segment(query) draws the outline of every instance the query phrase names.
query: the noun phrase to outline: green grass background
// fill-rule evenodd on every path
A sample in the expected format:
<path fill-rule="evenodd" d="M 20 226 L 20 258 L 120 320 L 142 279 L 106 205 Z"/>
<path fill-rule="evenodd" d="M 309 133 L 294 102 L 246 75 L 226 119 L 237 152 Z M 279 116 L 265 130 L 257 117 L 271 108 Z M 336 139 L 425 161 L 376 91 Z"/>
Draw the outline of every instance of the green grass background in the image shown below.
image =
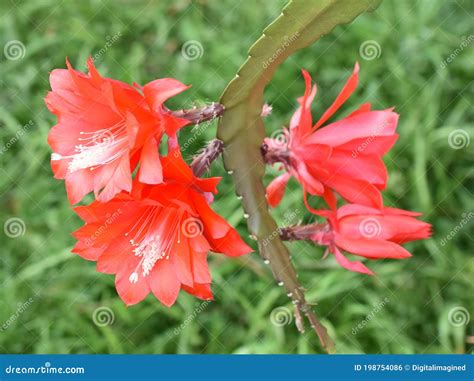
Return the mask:
<path fill-rule="evenodd" d="M 21 129 L 27 131 L 0 153 L 0 221 L 2 225 L 11 217 L 21 218 L 27 227 L 23 236 L 9 239 L 0 229 L 0 352 L 5 353 L 319 353 L 321 349 L 314 332 L 298 333 L 293 323 L 277 327 L 269 318 L 276 307 L 293 307 L 256 253 L 236 261 L 212 254 L 210 260 L 216 301 L 206 306 L 182 293 L 173 309 L 164 308 L 151 296 L 137 305 L 127 309 L 115 293 L 113 276 L 96 273 L 94 264 L 69 253 L 74 241 L 70 233 L 81 225 L 67 203 L 63 182 L 54 180 L 49 166 L 50 151 L 46 141 L 48 130 L 56 122 L 43 105 L 51 69 L 64 67 L 66 55 L 75 67 L 83 71 L 87 56 L 97 54 L 115 34 L 120 36 L 95 62 L 102 74 L 128 82 L 145 83 L 159 77 L 171 76 L 194 86 L 169 104 L 175 108 L 215 101 L 246 57 L 247 50 L 265 27 L 279 13 L 285 1 L 102 1 L 7 0 L 0 2 L 0 47 L 12 40 L 20 40 L 26 47 L 25 57 L 14 61 L 0 55 L 0 138 L 4 148 Z M 472 322 L 455 327 L 447 317 L 454 307 L 462 307 L 474 318 L 472 281 L 474 277 L 472 219 L 443 246 L 441 242 L 473 209 L 473 178 L 472 162 L 474 141 L 460 150 L 450 147 L 448 135 L 458 129 L 473 138 L 473 45 L 465 46 L 444 69 L 442 64 L 473 31 L 473 3 L 468 1 L 386 0 L 376 12 L 358 17 L 352 24 L 340 27 L 309 48 L 296 54 L 284 63 L 267 89 L 266 101 L 274 106 L 272 115 L 265 120 L 269 134 L 287 123 L 304 88 L 299 69 L 306 68 L 318 83 L 319 90 L 313 111 L 318 116 L 330 104 L 357 61 L 361 64 L 361 86 L 344 108 L 342 115 L 368 100 L 378 109 L 394 106 L 401 115 L 398 131 L 401 138 L 385 160 L 390 174 L 385 203 L 425 213 L 423 219 L 435 225 L 432 239 L 407 246 L 415 256 L 403 261 L 387 260 L 368 264 L 378 275 L 372 278 L 342 270 L 331 257 L 322 261 L 322 249 L 304 243 L 292 244 L 293 261 L 310 300 L 335 339 L 340 353 L 463 353 L 472 351 Z M 242 210 L 234 194 L 231 180 L 218 160 L 211 174 L 224 176 L 214 208 L 247 236 Z M 279 222 L 312 221 L 301 201 L 301 190 L 293 183 L 290 191 L 274 215 Z M 215 135 L 215 123 L 192 134 L 189 128 L 180 137 L 191 144 L 184 152 L 187 159 Z M 203 45 L 203 56 L 190 62 L 180 53 L 184 42 L 197 39 Z M 114 323 L 101 328 L 93 323 L 92 314 L 102 305 L 113 310 Z M 358 52 L 362 42 L 374 39 L 381 47 L 380 57 L 365 61 Z M 352 332 L 365 318 L 364 329 Z M 26 309 L 20 306 L 32 298 Z M 23 128 L 31 119 L 32 127 Z"/>

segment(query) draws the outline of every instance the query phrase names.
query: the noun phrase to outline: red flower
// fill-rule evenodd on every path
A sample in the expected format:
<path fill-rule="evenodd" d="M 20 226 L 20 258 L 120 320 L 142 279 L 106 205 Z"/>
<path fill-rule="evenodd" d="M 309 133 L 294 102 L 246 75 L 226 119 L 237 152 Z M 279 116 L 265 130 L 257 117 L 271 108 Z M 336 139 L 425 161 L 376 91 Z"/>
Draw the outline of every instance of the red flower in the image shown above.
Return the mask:
<path fill-rule="evenodd" d="M 162 102 L 188 88 L 175 79 L 167 78 L 155 80 L 141 88 L 135 84 L 136 88 L 122 82 L 100 76 L 94 66 L 93 62 L 90 58 L 87 63 L 89 70 L 89 75 L 74 70 L 67 60 L 67 69 L 57 69 L 52 71 L 50 81 L 52 90 L 46 97 L 47 108 L 58 117 L 58 122 L 50 131 L 48 141 L 53 151 L 51 162 L 55 178 L 65 179 L 70 204 L 78 203 L 89 192 L 93 191 L 97 200 L 108 201 L 121 191 L 130 191 L 132 187 L 132 173 L 140 162 L 138 178 L 142 183 L 157 184 L 162 182 L 162 173 L 158 150 L 158 145 L 164 132 L 173 137 L 177 130 L 187 124 L 187 120 L 176 118 L 164 110 Z"/>
<path fill-rule="evenodd" d="M 209 250 L 231 256 L 239 256 L 250 252 L 251 248 L 246 245 L 232 227 L 209 207 L 206 195 L 217 192 L 216 186 L 220 178 L 199 179 L 192 174 L 191 170 L 177 153 L 162 158 L 165 183 L 157 185 L 145 185 L 135 181 L 131 194 L 121 193 L 105 203 L 95 201 L 91 205 L 74 208 L 79 216 L 85 221 L 85 225 L 72 234 L 79 240 L 73 251 L 85 259 L 97 261 L 97 268 L 99 272 L 115 274 L 115 283 L 118 294 L 128 306 L 142 301 L 151 291 L 165 306 L 171 306 L 175 301 L 181 289 L 202 299 L 213 299 L 210 287 L 211 279 L 206 258 Z"/>
<path fill-rule="evenodd" d="M 411 257 L 410 253 L 400 245 L 410 241 L 428 238 L 431 234 L 431 225 L 413 218 L 422 214 L 399 209 L 384 207 L 382 210 L 361 205 L 349 204 L 343 206 L 336 211 L 322 210 L 317 211 L 318 214 L 327 218 L 329 224 L 324 230 L 317 226 L 309 238 L 318 244 L 328 246 L 329 251 L 334 254 L 338 263 L 345 268 L 352 271 L 373 275 L 372 271 L 358 261 L 351 262 L 341 253 L 340 249 L 359 256 L 374 260 L 387 258 L 400 259 Z"/>
<path fill-rule="evenodd" d="M 333 191 L 335 191 L 348 201 L 373 207 L 382 208 L 382 199 L 380 191 L 385 188 L 387 180 L 387 171 L 381 158 L 394 144 L 398 136 L 395 132 L 399 116 L 390 109 L 372 112 L 370 104 L 364 104 L 347 117 L 320 128 L 339 108 L 350 96 L 357 86 L 359 67 L 356 63 L 353 73 L 333 103 L 323 114 L 313 127 L 310 106 L 316 94 L 316 84 L 311 88 L 311 76 L 303 70 L 306 87 L 303 97 L 298 100 L 300 105 L 291 120 L 289 131 L 285 131 L 285 139 L 266 139 L 267 151 L 267 162 L 283 162 L 287 172 L 275 179 L 266 190 L 270 206 L 276 206 L 282 198 L 289 178 L 293 175 L 302 185 L 305 192 L 323 197 L 331 208 L 337 206 Z"/>

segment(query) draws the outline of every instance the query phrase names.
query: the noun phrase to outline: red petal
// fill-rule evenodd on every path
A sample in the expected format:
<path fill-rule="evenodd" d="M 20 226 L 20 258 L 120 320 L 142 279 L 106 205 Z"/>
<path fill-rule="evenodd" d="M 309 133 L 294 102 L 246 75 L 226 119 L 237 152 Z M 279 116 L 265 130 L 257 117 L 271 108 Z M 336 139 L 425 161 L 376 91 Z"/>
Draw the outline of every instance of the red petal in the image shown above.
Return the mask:
<path fill-rule="evenodd" d="M 373 259 L 381 259 L 386 258 L 401 259 L 413 256 L 408 251 L 398 244 L 392 242 L 379 239 L 354 239 L 346 237 L 341 234 L 335 234 L 335 242 L 337 246 L 351 253 Z"/>
<path fill-rule="evenodd" d="M 119 159 L 118 163 L 114 162 L 104 165 L 96 170 L 101 171 L 94 177 L 94 193 L 97 200 L 101 202 L 106 202 L 110 200 L 118 193 L 122 191 L 130 192 L 132 188 L 132 176 L 128 154 Z"/>
<path fill-rule="evenodd" d="M 164 176 L 165 180 L 171 179 L 176 180 L 182 183 L 192 183 L 194 179 L 194 176 L 191 169 L 188 165 L 183 159 L 179 150 L 174 150 L 173 152 L 169 152 L 167 156 L 161 158 Z"/>
<path fill-rule="evenodd" d="M 299 98 L 298 102 L 300 106 L 293 115 L 290 122 L 290 130 L 292 134 L 292 138 L 298 139 L 307 134 L 311 132 L 312 124 L 312 118 L 310 106 L 316 94 L 317 90 L 316 84 L 311 88 L 311 77 L 307 71 L 301 70 L 305 81 L 305 91 L 303 97 Z"/>
<path fill-rule="evenodd" d="M 207 252 L 194 252 L 192 256 L 192 260 L 194 280 L 195 284 L 200 283 L 210 284 L 212 280 L 207 261 Z"/>
<path fill-rule="evenodd" d="M 385 155 L 394 145 L 398 138 L 398 134 L 394 134 L 389 136 L 371 136 L 363 138 L 354 139 L 346 143 L 337 146 L 337 150 L 344 150 L 350 152 L 353 158 L 356 158 L 360 155 L 376 155 L 380 157 Z"/>
<path fill-rule="evenodd" d="M 147 282 L 146 278 L 144 278 L 140 272 L 137 273 L 138 279 L 136 283 L 130 282 L 130 276 L 134 271 L 134 267 L 127 266 L 121 270 L 121 272 L 116 275 L 115 279 L 115 283 L 116 289 L 120 297 L 126 305 L 133 305 L 138 303 L 144 299 L 150 292 L 150 288 Z"/>
<path fill-rule="evenodd" d="M 140 160 L 140 165 L 138 177 L 140 182 L 147 184 L 158 184 L 163 182 L 163 177 L 162 168 L 158 151 L 158 145 L 156 139 L 152 137 L 147 141 L 143 147 Z"/>
<path fill-rule="evenodd" d="M 377 185 L 381 189 L 385 188 L 388 177 L 387 171 L 383 161 L 380 157 L 373 155 L 361 155 L 354 158 L 349 152 L 336 149 L 334 149 L 330 159 L 325 163 L 325 168 L 329 173 L 336 174 L 350 178 L 361 180 L 371 184 Z"/>
<path fill-rule="evenodd" d="M 314 130 L 318 128 L 331 117 L 348 98 L 349 98 L 356 88 L 358 83 L 358 79 L 359 67 L 358 63 L 356 63 L 352 74 L 349 78 L 345 84 L 343 88 L 336 98 L 332 104 L 323 114 L 314 127 Z"/>
<path fill-rule="evenodd" d="M 324 192 L 324 186 L 313 174 L 309 172 L 307 167 L 304 161 L 296 161 L 296 167 L 294 171 L 297 175 L 298 180 L 309 193 L 313 195 L 322 195 Z"/>
<path fill-rule="evenodd" d="M 375 186 L 365 181 L 351 178 L 334 173 L 329 176 L 325 176 L 319 179 L 324 185 L 330 187 L 338 193 L 345 199 L 353 203 L 365 205 L 377 208 L 382 208 L 383 205 L 381 193 Z"/>
<path fill-rule="evenodd" d="M 162 79 L 158 79 L 146 84 L 143 88 L 144 95 L 148 103 L 153 110 L 162 112 L 162 104 L 168 99 L 182 92 L 190 87 L 183 84 L 179 81 L 175 79 L 171 78 L 164 78 Z"/>
<path fill-rule="evenodd" d="M 289 173 L 286 172 L 272 180 L 266 189 L 267 198 L 268 202 L 271 207 L 276 207 L 280 202 L 285 192 L 286 186 L 291 176 Z"/>
<path fill-rule="evenodd" d="M 314 132 L 311 136 L 307 138 L 306 143 L 321 144 L 329 145 L 333 147 L 344 144 L 352 140 L 363 138 L 369 143 L 367 145 L 376 144 L 376 140 L 372 140 L 374 136 L 390 136 L 394 135 L 398 120 L 398 115 L 390 109 L 381 111 L 372 111 L 334 122 Z"/>
<path fill-rule="evenodd" d="M 361 262 L 357 261 L 352 262 L 347 259 L 338 249 L 337 247 L 333 247 L 333 252 L 338 263 L 343 267 L 351 271 L 356 272 L 362 273 L 370 275 L 374 275 L 374 273 L 363 264 Z"/>
<path fill-rule="evenodd" d="M 172 138 L 176 137 L 176 133 L 183 127 L 190 124 L 188 120 L 180 118 L 178 118 L 172 115 L 167 113 L 167 114 L 162 115 L 163 122 L 164 124 L 165 130 L 168 136 Z"/>
<path fill-rule="evenodd" d="M 108 274 L 116 274 L 121 272 L 122 270 L 134 257 L 130 243 L 124 239 L 117 239 L 110 242 L 110 244 L 103 253 L 97 260 L 97 271 Z M 135 268 L 139 261 L 137 256 L 129 271 L 129 275 L 135 271 Z"/>
<path fill-rule="evenodd" d="M 194 287 L 182 286 L 183 290 L 190 294 L 195 296 L 203 300 L 214 300 L 212 292 L 210 286 L 210 284 L 200 284 L 194 283 Z"/>
<path fill-rule="evenodd" d="M 155 265 L 151 273 L 146 277 L 151 290 L 157 299 L 161 301 L 165 306 L 170 307 L 173 305 L 177 298 L 181 287 L 181 284 L 176 275 L 174 268 L 168 260 L 160 260 Z"/>
<path fill-rule="evenodd" d="M 235 229 L 231 228 L 228 232 L 225 237 L 211 240 L 212 251 L 234 257 L 244 255 L 249 253 L 254 250 L 246 244 L 239 235 Z"/>
<path fill-rule="evenodd" d="M 230 225 L 220 216 L 211 209 L 208 204 L 205 198 L 201 195 L 193 192 L 192 197 L 193 201 L 200 218 L 204 225 L 204 231 L 207 238 L 220 238 L 225 236 L 230 229 L 232 229 Z"/>
<path fill-rule="evenodd" d="M 341 206 L 337 211 L 337 217 L 338 219 L 342 219 L 344 217 L 352 215 L 381 215 L 383 212 L 379 209 L 363 205 L 353 204 L 348 204 Z"/>
<path fill-rule="evenodd" d="M 355 116 L 362 113 L 369 112 L 371 109 L 371 104 L 369 103 L 364 103 L 356 110 L 347 116 L 350 117 Z"/>
<path fill-rule="evenodd" d="M 336 210 L 337 206 L 337 200 L 334 194 L 330 188 L 326 187 L 324 192 L 323 197 L 328 206 L 333 210 Z"/>
<path fill-rule="evenodd" d="M 78 241 L 71 251 L 77 254 L 81 257 L 87 260 L 92 261 L 97 261 L 97 260 L 103 252 L 105 250 L 105 246 L 100 248 L 95 247 L 88 245 L 88 241 L 82 240 Z"/>
<path fill-rule="evenodd" d="M 170 259 L 174 267 L 175 273 L 180 283 L 190 286 L 194 285 L 193 284 L 193 278 L 191 258 L 192 254 L 191 250 L 189 246 L 189 241 L 187 237 L 181 236 L 180 241 L 174 244 L 171 250 Z"/>
<path fill-rule="evenodd" d="M 66 189 L 69 201 L 71 205 L 78 203 L 84 196 L 93 190 L 93 175 L 91 174 L 89 169 L 84 169 L 72 173 L 68 173 L 66 180 Z"/>

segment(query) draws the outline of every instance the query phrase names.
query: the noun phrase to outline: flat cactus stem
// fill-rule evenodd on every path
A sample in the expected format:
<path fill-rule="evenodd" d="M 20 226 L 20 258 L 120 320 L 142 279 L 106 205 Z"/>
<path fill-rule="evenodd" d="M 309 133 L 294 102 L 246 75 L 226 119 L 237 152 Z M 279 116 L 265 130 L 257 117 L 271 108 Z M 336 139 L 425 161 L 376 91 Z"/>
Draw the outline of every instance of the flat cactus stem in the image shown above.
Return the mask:
<path fill-rule="evenodd" d="M 260 150 L 265 134 L 261 116 L 264 89 L 280 64 L 294 52 L 311 44 L 329 32 L 337 25 L 347 23 L 363 12 L 374 10 L 382 0 L 292 0 L 285 7 L 279 17 L 264 30 L 263 34 L 250 49 L 248 58 L 240 68 L 236 76 L 226 87 L 220 101 L 225 106 L 225 111 L 219 124 L 217 137 L 224 142 L 224 164 L 227 170 L 233 174 L 237 195 L 242 198 L 242 204 L 248 220 L 248 226 L 251 236 L 257 240 L 260 254 L 265 261 L 269 261 L 273 274 L 278 283 L 283 285 L 296 307 L 308 320 L 319 336 L 322 346 L 329 352 L 334 352 L 334 344 L 305 299 L 303 290 L 299 283 L 287 249 L 276 233 L 278 227 L 269 212 L 262 179 L 265 171 L 265 165 Z"/>

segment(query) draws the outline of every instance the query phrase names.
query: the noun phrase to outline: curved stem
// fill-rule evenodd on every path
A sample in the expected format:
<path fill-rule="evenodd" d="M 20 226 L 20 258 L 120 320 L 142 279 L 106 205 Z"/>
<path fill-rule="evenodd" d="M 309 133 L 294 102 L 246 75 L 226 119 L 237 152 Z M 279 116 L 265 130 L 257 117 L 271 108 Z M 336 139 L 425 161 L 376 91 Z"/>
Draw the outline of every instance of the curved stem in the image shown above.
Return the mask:
<path fill-rule="evenodd" d="M 265 170 L 265 163 L 262 157 L 261 148 L 265 135 L 261 114 L 262 110 L 264 89 L 280 64 L 294 52 L 311 44 L 340 24 L 350 22 L 359 14 L 376 8 L 381 0 L 354 1 L 350 0 L 291 0 L 277 19 L 264 30 L 263 34 L 249 50 L 249 55 L 235 77 L 226 87 L 220 101 L 227 108 L 219 124 L 217 137 L 225 143 L 224 162 L 226 169 L 232 173 L 236 188 L 237 195 L 241 197 L 251 236 L 257 240 L 260 255 L 271 267 L 275 280 L 283 285 L 295 305 L 308 320 L 319 336 L 322 346 L 329 352 L 334 351 L 334 343 L 309 306 L 286 247 L 278 236 L 266 244 L 268 238 L 278 229 L 275 222 L 269 212 L 262 180 Z"/>

